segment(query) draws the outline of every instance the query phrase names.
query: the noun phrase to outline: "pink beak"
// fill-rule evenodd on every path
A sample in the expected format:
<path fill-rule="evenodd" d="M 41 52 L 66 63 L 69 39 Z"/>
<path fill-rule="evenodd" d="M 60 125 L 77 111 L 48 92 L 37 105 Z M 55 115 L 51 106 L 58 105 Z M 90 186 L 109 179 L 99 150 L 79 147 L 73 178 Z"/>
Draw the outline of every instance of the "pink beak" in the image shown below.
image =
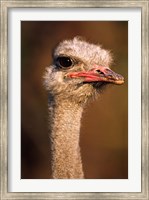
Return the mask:
<path fill-rule="evenodd" d="M 77 78 L 81 77 L 84 78 L 84 82 L 107 82 L 115 84 L 118 84 L 119 85 L 124 83 L 124 79 L 123 76 L 117 73 L 116 73 L 109 68 L 107 67 L 99 66 L 97 66 L 93 68 L 89 71 L 72 72 L 68 73 L 67 76 L 67 77 L 72 78 Z"/>

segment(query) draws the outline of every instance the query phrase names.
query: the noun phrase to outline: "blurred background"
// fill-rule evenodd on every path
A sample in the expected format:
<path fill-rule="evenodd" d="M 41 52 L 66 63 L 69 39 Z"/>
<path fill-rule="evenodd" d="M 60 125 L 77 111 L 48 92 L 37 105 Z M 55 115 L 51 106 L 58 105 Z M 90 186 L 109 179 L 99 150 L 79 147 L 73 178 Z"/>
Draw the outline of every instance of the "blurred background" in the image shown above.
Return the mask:
<path fill-rule="evenodd" d="M 48 136 L 48 116 L 47 93 L 43 86 L 43 81 L 42 77 L 46 66 L 51 65 L 51 53 L 54 48 L 61 40 L 70 39 L 77 35 L 81 36 L 90 42 L 101 44 L 103 48 L 111 50 L 114 56 L 114 60 L 112 69 L 124 76 L 126 83 L 120 86 L 114 85 L 108 88 L 99 99 L 87 106 L 83 114 L 80 141 L 83 164 L 85 174 L 85 178 L 92 179 L 128 179 L 128 79 L 128 23 L 125 21 L 69 21 L 22 21 L 21 24 L 21 179 L 46 179 L 50 178 L 51 172 L 50 160 L 51 158 L 49 137 Z"/>

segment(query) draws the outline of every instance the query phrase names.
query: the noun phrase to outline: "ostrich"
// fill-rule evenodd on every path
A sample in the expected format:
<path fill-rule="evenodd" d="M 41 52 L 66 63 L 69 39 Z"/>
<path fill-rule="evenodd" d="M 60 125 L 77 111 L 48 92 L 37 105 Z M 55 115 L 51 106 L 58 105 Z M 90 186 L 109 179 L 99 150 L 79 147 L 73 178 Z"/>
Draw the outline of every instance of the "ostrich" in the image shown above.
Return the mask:
<path fill-rule="evenodd" d="M 87 42 L 79 37 L 76 37 L 71 40 L 65 40 L 59 43 L 59 44 L 55 49 L 53 55 L 53 63 L 51 66 L 47 67 L 44 76 L 44 84 L 48 92 L 48 101 L 49 117 L 51 146 L 52 158 L 52 178 L 57 179 L 78 179 L 84 178 L 79 142 L 80 127 L 80 123 L 82 114 L 84 107 L 88 100 L 93 98 L 99 95 L 106 85 L 110 83 L 119 85 L 124 82 L 124 78 L 120 75 L 112 71 L 109 67 L 112 61 L 112 58 L 109 51 L 103 49 L 98 45 L 92 44 Z"/>

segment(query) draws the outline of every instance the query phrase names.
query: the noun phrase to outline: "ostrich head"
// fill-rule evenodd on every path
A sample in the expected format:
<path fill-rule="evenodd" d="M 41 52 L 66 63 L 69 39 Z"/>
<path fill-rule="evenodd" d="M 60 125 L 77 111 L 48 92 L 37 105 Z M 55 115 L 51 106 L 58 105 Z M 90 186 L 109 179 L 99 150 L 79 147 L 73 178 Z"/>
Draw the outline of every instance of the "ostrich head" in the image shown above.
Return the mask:
<path fill-rule="evenodd" d="M 91 44 L 83 40 L 77 37 L 71 40 L 67 40 L 63 41 L 58 45 L 53 54 L 53 64 L 46 68 L 46 72 L 44 77 L 45 79 L 45 85 L 50 94 L 54 96 L 58 96 L 64 99 L 68 99 L 77 103 L 85 103 L 89 99 L 99 93 L 107 83 L 120 84 L 124 83 L 124 78 L 120 75 L 112 71 L 109 67 L 112 61 L 112 59 L 109 51 L 102 49 L 99 45 Z"/>

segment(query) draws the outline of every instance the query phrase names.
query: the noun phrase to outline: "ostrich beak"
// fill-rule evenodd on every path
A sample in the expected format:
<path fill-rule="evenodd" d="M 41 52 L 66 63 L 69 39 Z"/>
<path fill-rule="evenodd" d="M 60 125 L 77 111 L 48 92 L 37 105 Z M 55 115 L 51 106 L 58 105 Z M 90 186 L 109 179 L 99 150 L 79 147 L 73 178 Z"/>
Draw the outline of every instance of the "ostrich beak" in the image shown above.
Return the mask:
<path fill-rule="evenodd" d="M 70 78 L 80 78 L 80 77 L 84 78 L 84 82 L 106 82 L 120 85 L 124 83 L 124 79 L 123 76 L 111 70 L 110 68 L 101 66 L 97 66 L 88 71 L 72 72 L 68 73 L 66 76 Z"/>

